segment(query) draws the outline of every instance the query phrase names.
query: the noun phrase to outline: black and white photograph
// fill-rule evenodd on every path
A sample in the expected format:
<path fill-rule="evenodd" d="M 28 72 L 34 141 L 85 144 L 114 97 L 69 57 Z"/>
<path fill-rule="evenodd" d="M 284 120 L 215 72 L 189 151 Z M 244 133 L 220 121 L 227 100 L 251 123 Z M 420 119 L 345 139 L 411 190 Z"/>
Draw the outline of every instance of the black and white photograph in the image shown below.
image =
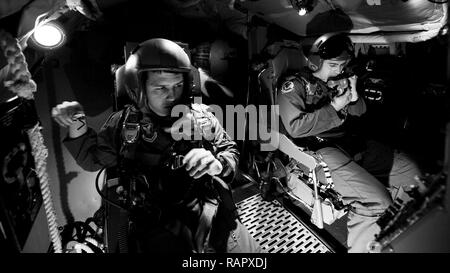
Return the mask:
<path fill-rule="evenodd" d="M 259 271 L 276 270 L 285 262 L 294 267 L 296 260 L 314 259 L 316 265 L 329 258 L 346 259 L 356 252 L 369 261 L 378 255 L 391 259 L 399 254 L 450 253 L 450 62 L 448 0 L 8 0 L 1 0 L 0 8 L 0 253 L 89 254 L 107 256 L 120 253 L 137 254 L 169 268 L 184 271 Z"/>

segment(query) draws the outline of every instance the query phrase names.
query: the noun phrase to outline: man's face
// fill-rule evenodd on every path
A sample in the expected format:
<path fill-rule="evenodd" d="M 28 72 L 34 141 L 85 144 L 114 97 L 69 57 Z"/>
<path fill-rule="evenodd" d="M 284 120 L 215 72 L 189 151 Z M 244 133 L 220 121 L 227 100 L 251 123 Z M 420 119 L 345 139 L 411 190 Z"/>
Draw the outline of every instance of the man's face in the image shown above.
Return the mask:
<path fill-rule="evenodd" d="M 159 71 L 149 71 L 147 75 L 147 79 L 145 83 L 146 88 L 147 102 L 150 109 L 155 113 L 160 116 L 169 116 L 171 112 L 172 107 L 177 104 L 181 97 L 183 93 L 184 87 L 184 79 L 182 73 L 167 72 Z"/>
<path fill-rule="evenodd" d="M 349 61 L 350 60 L 342 60 L 330 59 L 328 60 L 324 60 L 320 69 L 323 76 L 323 78 L 328 79 L 336 76 L 342 73 L 343 69 L 345 68 Z"/>

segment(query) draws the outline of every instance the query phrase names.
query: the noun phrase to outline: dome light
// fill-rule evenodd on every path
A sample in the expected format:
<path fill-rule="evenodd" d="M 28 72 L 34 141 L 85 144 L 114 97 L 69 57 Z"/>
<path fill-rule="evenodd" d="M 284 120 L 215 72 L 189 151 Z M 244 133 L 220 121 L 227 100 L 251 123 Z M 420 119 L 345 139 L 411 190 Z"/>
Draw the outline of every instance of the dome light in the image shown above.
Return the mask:
<path fill-rule="evenodd" d="M 299 16 L 304 16 L 311 12 L 314 8 L 315 4 L 314 0 L 290 0 L 291 6 L 296 10 L 297 10 Z"/>
<path fill-rule="evenodd" d="M 306 15 L 307 11 L 307 9 L 303 7 L 298 10 L 298 14 L 299 16 L 303 16 Z"/>
<path fill-rule="evenodd" d="M 37 27 L 34 31 L 33 35 L 33 39 L 37 44 L 39 46 L 43 48 L 49 49 L 53 49 L 58 47 L 62 45 L 65 40 L 65 35 L 62 29 L 57 25 L 53 23 L 48 23 Z"/>

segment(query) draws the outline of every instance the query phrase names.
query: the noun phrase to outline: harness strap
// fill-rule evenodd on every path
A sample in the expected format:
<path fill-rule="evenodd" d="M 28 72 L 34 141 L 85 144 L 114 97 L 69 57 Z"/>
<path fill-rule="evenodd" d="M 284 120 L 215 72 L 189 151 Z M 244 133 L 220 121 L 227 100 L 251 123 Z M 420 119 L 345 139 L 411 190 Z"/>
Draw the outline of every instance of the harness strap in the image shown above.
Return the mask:
<path fill-rule="evenodd" d="M 322 160 L 318 158 L 317 159 L 317 155 L 313 155 L 316 159 L 317 163 L 321 166 L 324 172 L 325 178 L 327 183 L 326 184 L 320 183 L 318 183 L 318 185 L 322 190 L 333 189 L 334 187 L 334 183 L 332 179 L 330 170 L 327 164 Z M 309 173 L 308 178 L 311 182 L 313 178 L 313 171 L 316 171 L 314 170 L 310 170 Z"/>

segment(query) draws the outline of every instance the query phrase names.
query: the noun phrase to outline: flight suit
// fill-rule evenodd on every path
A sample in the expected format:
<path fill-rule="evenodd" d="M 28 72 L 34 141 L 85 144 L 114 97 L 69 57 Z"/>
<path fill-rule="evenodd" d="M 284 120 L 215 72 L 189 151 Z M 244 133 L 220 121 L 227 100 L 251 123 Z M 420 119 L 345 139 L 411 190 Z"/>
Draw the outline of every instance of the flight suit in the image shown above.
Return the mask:
<path fill-rule="evenodd" d="M 209 112 L 207 106 L 200 104 L 192 104 L 189 111 L 200 121 L 203 134 L 203 140 L 187 141 L 176 141 L 163 128 L 171 127 L 177 118 L 158 116 L 151 112 L 142 114 L 140 135 L 135 144 L 123 146 L 123 134 L 124 112 L 129 108 L 112 114 L 102 127 L 98 133 L 89 128 L 86 134 L 74 139 L 66 138 L 63 142 L 78 164 L 85 170 L 96 171 L 103 167 L 113 167 L 121 164 L 128 172 L 126 176 L 133 176 L 137 174 L 143 174 L 149 182 L 152 206 L 158 207 L 158 216 L 154 220 L 152 214 L 143 221 L 136 233 L 144 242 L 139 244 L 139 251 L 144 252 L 260 252 L 261 248 L 239 221 L 228 183 L 232 181 L 237 165 L 239 154 L 236 143 L 232 141 L 213 114 Z M 187 153 L 191 148 L 207 147 L 223 165 L 222 173 L 211 179 L 207 174 L 201 178 L 209 179 L 207 187 L 201 183 L 192 183 L 183 167 L 177 170 L 171 165 L 175 153 Z M 206 222 L 208 226 L 203 234 L 199 235 L 200 218 L 205 216 L 209 208 L 210 212 Z M 205 241 L 205 245 L 194 243 L 199 238 Z M 179 147 L 184 146 L 183 151 Z"/>
<path fill-rule="evenodd" d="M 405 154 L 392 150 L 388 147 L 372 140 L 367 140 L 349 132 L 346 122 L 349 118 L 361 116 L 367 110 L 364 100 L 360 95 L 358 100 L 350 103 L 341 110 L 337 112 L 330 103 L 336 92 L 329 85 L 318 78 L 314 77 L 310 71 L 303 71 L 287 78 L 282 83 L 278 97 L 282 128 L 281 131 L 287 133 L 297 145 L 311 150 L 317 153 L 329 167 L 336 191 L 341 193 L 344 203 L 350 206 L 347 225 L 348 231 L 347 243 L 349 252 L 368 252 L 367 246 L 381 230 L 376 222 L 379 217 L 392 202 L 401 186 L 416 184 L 414 177 L 420 174 L 419 169 Z M 391 195 L 387 189 L 391 189 Z"/>

